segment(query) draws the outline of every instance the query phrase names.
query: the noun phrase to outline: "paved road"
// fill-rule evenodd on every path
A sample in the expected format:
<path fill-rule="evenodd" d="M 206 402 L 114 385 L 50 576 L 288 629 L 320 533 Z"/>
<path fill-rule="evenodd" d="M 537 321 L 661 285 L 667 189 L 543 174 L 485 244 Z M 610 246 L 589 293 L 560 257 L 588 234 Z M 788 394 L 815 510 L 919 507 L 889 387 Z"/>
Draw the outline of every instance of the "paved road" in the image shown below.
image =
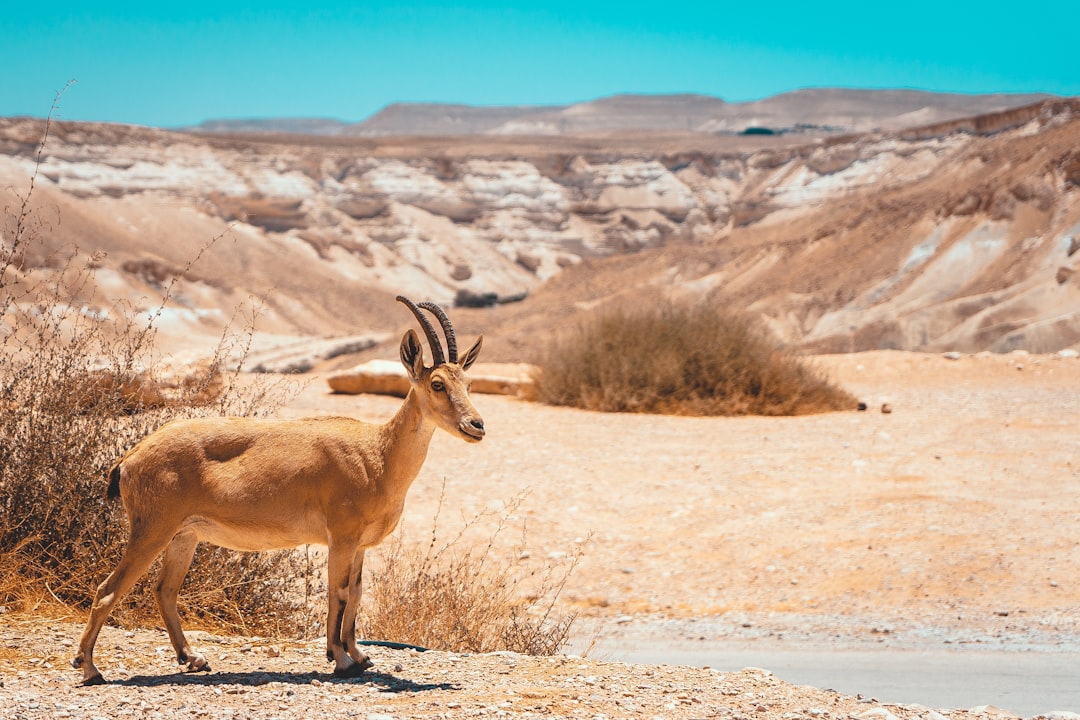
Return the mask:
<path fill-rule="evenodd" d="M 942 651 L 904 650 L 763 650 L 741 647 L 684 650 L 603 642 L 590 654 L 596 657 L 633 663 L 703 665 L 722 670 L 737 670 L 749 666 L 765 668 L 789 683 L 832 689 L 848 694 L 875 698 L 884 703 L 918 704 L 937 709 L 962 709 L 990 705 L 1026 717 L 1058 711 L 1080 713 L 1080 655 L 1071 653 Z"/>

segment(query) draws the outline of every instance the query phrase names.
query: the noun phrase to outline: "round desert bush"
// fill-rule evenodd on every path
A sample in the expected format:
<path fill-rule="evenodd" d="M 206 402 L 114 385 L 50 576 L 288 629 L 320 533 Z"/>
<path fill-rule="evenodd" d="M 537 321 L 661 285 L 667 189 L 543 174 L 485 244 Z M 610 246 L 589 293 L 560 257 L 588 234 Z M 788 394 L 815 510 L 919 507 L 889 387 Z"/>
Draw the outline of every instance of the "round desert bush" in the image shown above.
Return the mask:
<path fill-rule="evenodd" d="M 547 403 L 600 411 L 711 415 L 794 415 L 854 408 L 857 401 L 792 352 L 779 344 L 764 325 L 747 314 L 705 304 L 687 306 L 664 303 L 633 308 L 600 308 L 553 337 L 541 358 L 540 398 Z"/>

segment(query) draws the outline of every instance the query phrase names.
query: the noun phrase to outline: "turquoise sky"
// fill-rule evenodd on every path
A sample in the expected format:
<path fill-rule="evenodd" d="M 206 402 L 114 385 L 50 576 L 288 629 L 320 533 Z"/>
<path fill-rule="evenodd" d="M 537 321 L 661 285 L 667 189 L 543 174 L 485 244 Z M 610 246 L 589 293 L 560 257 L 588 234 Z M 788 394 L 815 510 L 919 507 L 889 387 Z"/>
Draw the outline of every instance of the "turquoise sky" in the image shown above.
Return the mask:
<path fill-rule="evenodd" d="M 317 3 L 268 1 L 257 5 L 169 1 L 148 3 L 9 2 L 0 17 L 0 115 L 46 115 L 54 95 L 70 78 L 78 81 L 62 96 L 60 119 L 122 122 L 169 127 L 194 124 L 208 118 L 325 117 L 358 122 L 393 101 L 453 102 L 469 104 L 564 104 L 620 93 L 700 92 L 739 102 L 805 87 L 913 88 L 964 93 L 1027 92 L 1080 95 L 1080 1 L 1044 0 L 1038 3 L 952 2 L 825 2 L 655 3 L 627 2 Z"/>

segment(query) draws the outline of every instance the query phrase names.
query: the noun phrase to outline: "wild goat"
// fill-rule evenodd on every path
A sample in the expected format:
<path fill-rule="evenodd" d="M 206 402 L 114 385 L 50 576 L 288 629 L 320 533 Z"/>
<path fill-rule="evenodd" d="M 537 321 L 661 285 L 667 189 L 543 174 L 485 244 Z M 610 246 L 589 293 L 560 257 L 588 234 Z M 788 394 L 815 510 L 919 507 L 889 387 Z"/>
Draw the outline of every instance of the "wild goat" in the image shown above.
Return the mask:
<path fill-rule="evenodd" d="M 479 442 L 485 435 L 484 423 L 469 398 L 467 371 L 480 353 L 481 335 L 459 361 L 454 328 L 443 310 L 433 303 L 416 303 L 398 296 L 417 318 L 427 337 L 433 355 L 431 368 L 424 365 L 422 346 L 414 329 L 405 332 L 399 354 L 412 386 L 398 412 L 382 426 L 342 417 L 277 420 L 223 417 L 181 420 L 168 423 L 130 449 L 111 470 L 107 496 L 121 498 L 130 523 L 130 537 L 118 565 L 99 587 L 72 666 L 82 670 L 84 686 L 105 683 L 92 658 L 97 638 L 109 612 L 164 550 L 164 559 L 154 591 L 179 663 L 192 671 L 209 670 L 206 658 L 192 650 L 182 630 L 177 608 L 177 595 L 200 541 L 244 551 L 290 548 L 309 543 L 328 545 L 327 659 L 333 662 L 335 677 L 357 677 L 373 664 L 358 648 L 355 635 L 364 553 L 391 533 L 401 515 L 407 491 L 420 470 L 436 427 L 470 442 Z M 443 325 L 447 357 L 431 322 L 419 309 L 429 310 Z"/>

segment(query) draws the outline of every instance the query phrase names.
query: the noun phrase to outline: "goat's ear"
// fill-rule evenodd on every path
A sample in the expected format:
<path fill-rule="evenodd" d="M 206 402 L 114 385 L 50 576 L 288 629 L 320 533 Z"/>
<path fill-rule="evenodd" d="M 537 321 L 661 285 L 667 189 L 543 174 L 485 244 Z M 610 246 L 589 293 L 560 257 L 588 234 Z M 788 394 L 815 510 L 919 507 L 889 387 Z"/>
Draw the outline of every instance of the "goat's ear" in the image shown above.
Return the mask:
<path fill-rule="evenodd" d="M 465 354 L 463 358 L 460 362 L 462 369 L 467 370 L 476 360 L 479 354 L 482 344 L 483 337 L 481 334 Z"/>
<path fill-rule="evenodd" d="M 405 334 L 402 340 L 400 348 L 400 357 L 402 363 L 410 377 L 414 381 L 419 381 L 423 368 L 423 350 L 417 335 L 414 330 L 409 329 Z"/>

